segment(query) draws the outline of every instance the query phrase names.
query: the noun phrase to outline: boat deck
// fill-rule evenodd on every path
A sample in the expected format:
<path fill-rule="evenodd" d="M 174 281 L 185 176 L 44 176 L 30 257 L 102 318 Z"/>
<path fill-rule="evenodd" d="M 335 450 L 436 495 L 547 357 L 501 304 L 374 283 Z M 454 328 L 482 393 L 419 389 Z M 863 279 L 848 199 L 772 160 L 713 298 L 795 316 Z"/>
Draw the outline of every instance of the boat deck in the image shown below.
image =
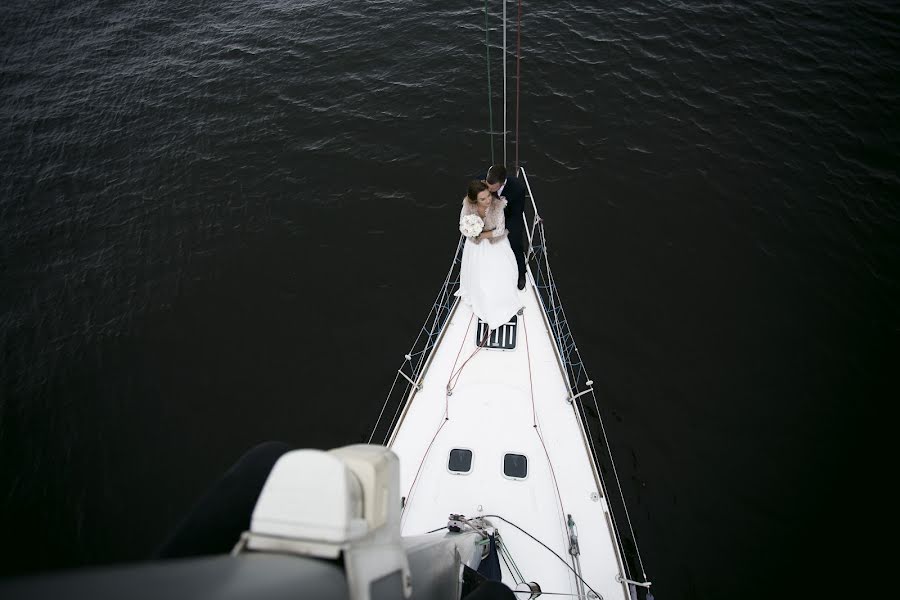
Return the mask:
<path fill-rule="evenodd" d="M 538 582 L 544 592 L 580 595 L 579 584 L 569 567 L 543 547 L 513 527 L 488 515 L 498 515 L 529 532 L 575 568 L 570 551 L 567 515 L 571 515 L 577 527 L 582 577 L 605 599 L 629 599 L 626 585 L 616 579 L 622 570 L 608 510 L 578 415 L 569 400 L 569 390 L 530 275 L 528 285 L 520 294 L 525 309 L 518 320 L 514 350 L 477 349 L 477 319 L 468 306 L 457 302 L 433 352 L 418 391 L 413 389 L 389 444 L 401 461 L 401 494 L 406 498 L 401 527 L 403 536 L 422 534 L 447 524 L 448 515 L 456 512 L 469 518 L 485 515 L 497 528 L 524 580 Z M 504 457 L 511 453 L 527 458 L 527 473 L 523 479 L 504 474 Z M 450 471 L 449 460 L 452 449 L 470 450 L 473 458 L 467 473 Z M 519 577 L 502 560 L 503 582 L 514 588 Z M 447 388 L 453 374 L 465 363 L 448 396 Z"/>

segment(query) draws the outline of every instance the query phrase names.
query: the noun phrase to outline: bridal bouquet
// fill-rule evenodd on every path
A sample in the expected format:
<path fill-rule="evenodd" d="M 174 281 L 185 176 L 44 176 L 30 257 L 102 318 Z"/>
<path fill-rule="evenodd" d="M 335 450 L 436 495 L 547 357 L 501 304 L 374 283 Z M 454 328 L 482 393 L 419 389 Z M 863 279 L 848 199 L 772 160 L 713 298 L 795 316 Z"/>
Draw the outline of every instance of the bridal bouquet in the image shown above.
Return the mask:
<path fill-rule="evenodd" d="M 484 222 L 481 217 L 476 214 L 470 214 L 465 216 L 461 219 L 459 228 L 461 233 L 466 237 L 473 238 L 481 234 L 484 227 Z"/>

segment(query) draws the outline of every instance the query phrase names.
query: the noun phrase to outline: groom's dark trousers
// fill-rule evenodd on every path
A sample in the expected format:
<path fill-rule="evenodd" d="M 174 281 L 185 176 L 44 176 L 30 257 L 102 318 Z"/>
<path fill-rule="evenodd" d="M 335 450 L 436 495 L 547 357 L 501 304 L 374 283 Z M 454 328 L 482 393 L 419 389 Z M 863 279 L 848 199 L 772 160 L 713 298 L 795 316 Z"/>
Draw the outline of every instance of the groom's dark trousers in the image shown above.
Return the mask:
<path fill-rule="evenodd" d="M 509 175 L 501 195 L 507 199 L 507 206 L 505 210 L 506 226 L 509 232 L 509 241 L 517 262 L 519 279 L 525 277 L 525 228 L 523 214 L 526 196 L 526 190 L 524 185 L 520 183 L 516 177 Z"/>

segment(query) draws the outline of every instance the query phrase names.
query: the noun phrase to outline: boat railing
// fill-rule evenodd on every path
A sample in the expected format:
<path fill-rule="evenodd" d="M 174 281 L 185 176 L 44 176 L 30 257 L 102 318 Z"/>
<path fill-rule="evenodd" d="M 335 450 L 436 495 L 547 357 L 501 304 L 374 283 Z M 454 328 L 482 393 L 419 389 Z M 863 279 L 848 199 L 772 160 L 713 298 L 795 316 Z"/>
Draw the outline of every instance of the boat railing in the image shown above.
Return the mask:
<path fill-rule="evenodd" d="M 541 216 L 525 170 L 520 167 L 519 177 L 525 185 L 529 202 L 524 211 L 528 249 L 527 261 L 538 297 L 556 347 L 558 359 L 566 377 L 570 393 L 569 400 L 579 415 L 599 483 L 610 507 L 610 513 L 621 555 L 635 560 L 635 565 L 629 565 L 630 560 L 625 561 L 626 576 L 631 584 L 633 570 L 638 570 L 645 583 L 647 580 L 637 543 L 593 386 L 575 341 L 559 295 L 550 263 L 543 218 Z M 454 294 L 459 286 L 459 275 L 465 238 L 460 236 L 453 256 L 453 260 L 434 301 L 428 316 L 419 331 L 416 339 L 396 373 L 390 390 L 369 438 L 369 443 L 388 444 L 404 408 L 414 389 L 419 390 L 431 354 L 458 300 Z M 622 530 L 617 522 L 616 513 L 624 517 L 633 547 L 628 553 L 623 543 Z M 613 477 L 617 497 L 609 495 L 601 464 Z"/>
<path fill-rule="evenodd" d="M 570 392 L 569 402 L 573 404 L 579 415 L 599 482 L 605 496 L 610 503 L 610 513 L 622 556 L 635 559 L 635 566 L 646 583 L 647 579 L 616 467 L 593 385 L 576 344 L 558 292 L 556 282 L 551 268 L 543 218 L 541 216 L 525 168 L 519 167 L 519 178 L 524 182 L 530 203 L 525 212 L 526 222 L 532 223 L 527 229 L 529 245 L 528 261 L 535 288 L 556 346 L 558 359 L 565 373 Z M 622 531 L 617 522 L 616 513 L 624 517 L 633 547 L 633 552 L 627 552 L 623 542 Z M 601 468 L 602 464 L 613 476 L 617 496 L 611 496 Z M 626 560 L 625 567 L 628 580 L 632 579 L 630 566 Z"/>
<path fill-rule="evenodd" d="M 459 276 L 465 239 L 461 234 L 454 252 L 452 263 L 436 296 L 428 316 L 420 328 L 416 339 L 397 371 L 390 390 L 369 438 L 368 442 L 387 444 L 407 399 L 410 395 L 413 388 L 421 389 L 421 380 L 427 367 L 427 362 L 458 299 L 454 294 L 459 287 Z M 387 417 L 392 409 L 393 414 L 388 422 Z"/>
<path fill-rule="evenodd" d="M 564 367 L 573 396 L 588 390 L 593 384 L 588 375 L 575 342 L 559 296 L 550 266 L 544 227 L 525 168 L 519 167 L 520 178 L 525 184 L 532 214 L 525 210 L 526 221 L 531 223 L 526 232 L 529 244 L 529 254 L 527 258 L 540 300 L 550 326 L 560 359 Z"/>
<path fill-rule="evenodd" d="M 622 557 L 634 558 L 636 564 L 632 565 L 626 560 L 625 567 L 629 585 L 649 586 L 616 467 L 593 385 L 576 344 L 560 298 L 550 264 L 544 222 L 541 216 L 524 167 L 519 167 L 519 178 L 524 182 L 530 204 L 525 211 L 526 222 L 531 224 L 526 230 L 529 244 L 529 254 L 527 258 L 536 291 L 557 349 L 557 357 L 566 376 L 570 394 L 569 400 L 574 406 L 580 418 L 597 476 L 604 495 L 610 503 L 610 514 Z M 626 551 L 621 530 L 617 521 L 616 513 L 623 517 L 633 544 L 633 552 Z M 600 465 L 606 467 L 613 476 L 617 496 L 611 496 Z M 632 570 L 639 570 L 644 583 L 633 582 Z"/>

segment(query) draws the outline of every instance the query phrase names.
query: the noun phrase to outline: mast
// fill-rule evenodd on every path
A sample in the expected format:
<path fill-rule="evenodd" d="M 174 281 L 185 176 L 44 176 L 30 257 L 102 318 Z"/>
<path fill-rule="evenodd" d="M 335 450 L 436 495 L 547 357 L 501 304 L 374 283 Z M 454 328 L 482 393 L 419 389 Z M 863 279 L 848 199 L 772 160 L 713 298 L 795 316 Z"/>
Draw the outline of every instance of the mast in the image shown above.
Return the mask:
<path fill-rule="evenodd" d="M 502 43 L 503 49 L 503 104 L 503 164 L 507 165 L 507 74 L 507 21 L 506 8 L 507 0 L 503 0 L 503 9 L 502 13 L 503 23 Z"/>

